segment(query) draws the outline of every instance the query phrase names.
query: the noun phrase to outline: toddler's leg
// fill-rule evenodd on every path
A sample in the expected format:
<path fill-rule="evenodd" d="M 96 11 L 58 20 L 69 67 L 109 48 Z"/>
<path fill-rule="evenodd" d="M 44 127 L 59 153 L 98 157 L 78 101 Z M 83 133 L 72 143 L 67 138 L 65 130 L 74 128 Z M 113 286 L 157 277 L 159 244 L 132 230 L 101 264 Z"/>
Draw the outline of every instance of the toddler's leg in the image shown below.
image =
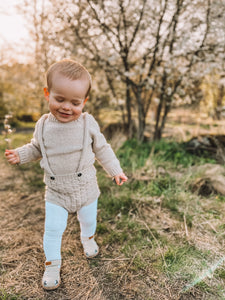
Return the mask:
<path fill-rule="evenodd" d="M 99 251 L 98 245 L 96 243 L 94 239 L 94 235 L 96 230 L 97 222 L 97 206 L 98 198 L 96 201 L 87 206 L 83 206 L 77 213 L 78 219 L 80 223 L 81 235 L 81 241 L 83 245 L 84 249 L 84 252 L 85 256 L 89 258 L 97 255 Z"/>
<path fill-rule="evenodd" d="M 57 260 L 61 259 L 61 246 L 62 236 L 66 228 L 67 224 L 68 213 L 67 210 L 62 207 L 46 201 L 45 209 L 45 222 L 44 245 L 44 250 L 46 258 L 46 261 Z"/>
<path fill-rule="evenodd" d="M 43 288 L 47 290 L 51 290 L 55 289 L 59 286 L 61 281 L 60 277 L 61 257 L 61 244 L 62 236 L 66 228 L 67 224 L 68 212 L 63 208 L 50 202 L 46 202 L 45 224 L 44 243 L 44 250 L 46 258 L 45 267 L 45 271 L 42 280 L 42 284 Z"/>

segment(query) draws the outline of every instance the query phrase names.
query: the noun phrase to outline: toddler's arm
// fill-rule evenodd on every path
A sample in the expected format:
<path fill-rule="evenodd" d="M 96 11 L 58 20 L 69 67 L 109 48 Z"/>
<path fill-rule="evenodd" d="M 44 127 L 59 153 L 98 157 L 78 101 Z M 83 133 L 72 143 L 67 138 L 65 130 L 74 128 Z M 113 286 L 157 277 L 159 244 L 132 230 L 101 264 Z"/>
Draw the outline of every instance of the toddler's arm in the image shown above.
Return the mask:
<path fill-rule="evenodd" d="M 20 159 L 18 154 L 16 150 L 5 150 L 5 156 L 8 162 L 13 165 L 16 164 L 20 163 Z"/>
<path fill-rule="evenodd" d="M 42 115 L 44 116 L 40 119 L 38 121 L 35 126 L 33 137 L 30 142 L 22 146 L 15 149 L 15 150 L 19 158 L 19 162 L 16 163 L 23 164 L 37 160 L 43 157 L 42 156 L 42 155 L 39 143 L 38 134 L 39 132 L 42 128 L 42 122 L 45 115 Z"/>
<path fill-rule="evenodd" d="M 93 151 L 95 154 L 96 159 L 98 160 L 108 174 L 113 177 L 113 178 L 117 185 L 121 185 L 128 180 L 127 176 L 124 174 L 119 161 L 110 145 L 107 142 L 103 134 L 101 133 L 99 125 L 93 117 L 93 116 L 89 115 L 90 120 L 91 132 L 93 141 L 92 148 L 93 146 Z"/>

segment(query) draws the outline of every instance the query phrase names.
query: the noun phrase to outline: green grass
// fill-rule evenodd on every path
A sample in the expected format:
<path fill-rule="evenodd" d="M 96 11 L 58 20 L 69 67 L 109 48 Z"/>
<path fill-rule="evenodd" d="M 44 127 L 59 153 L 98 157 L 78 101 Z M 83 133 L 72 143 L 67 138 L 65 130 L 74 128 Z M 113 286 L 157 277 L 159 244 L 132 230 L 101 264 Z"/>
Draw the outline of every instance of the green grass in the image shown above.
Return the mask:
<path fill-rule="evenodd" d="M 179 277 L 183 277 L 186 280 L 190 280 L 192 279 L 207 267 L 207 261 L 210 257 L 210 252 L 208 251 L 204 252 L 194 247 L 187 244 L 184 245 L 170 244 L 168 250 L 164 253 L 164 257 L 166 264 L 162 264 L 162 266 L 169 275 L 173 277 L 179 273 Z"/>
<path fill-rule="evenodd" d="M 143 166 L 144 166 L 145 162 L 149 155 L 151 150 L 152 146 L 150 143 L 146 143 L 140 144 L 136 140 L 132 139 L 134 140 L 129 140 L 125 142 L 123 146 L 121 147 L 117 153 L 117 155 L 122 165 L 123 165 L 130 170 L 134 171 L 139 168 Z"/>
<path fill-rule="evenodd" d="M 154 158 L 154 163 L 170 163 L 175 167 L 179 165 L 186 167 L 196 164 L 215 163 L 215 160 L 210 157 L 210 154 L 206 153 L 200 157 L 196 155 L 191 154 L 186 150 L 185 143 L 169 142 L 163 139 L 158 142 L 148 142 L 139 144 L 137 140 L 132 139 L 125 142 L 123 146 L 119 150 L 117 154 L 122 164 L 126 166 L 129 170 L 134 171 L 139 168 L 143 167 L 146 161 L 151 153 Z"/>
<path fill-rule="evenodd" d="M 21 174 L 25 179 L 25 184 L 29 185 L 32 190 L 32 191 L 36 190 L 40 188 L 44 188 L 43 177 L 43 171 L 40 167 L 40 166 L 39 162 L 34 162 L 30 163 L 27 163 L 29 164 L 14 166 L 20 170 Z M 30 142 L 31 139 L 33 135 L 32 133 L 14 133 L 9 136 L 11 140 L 11 148 L 14 149 L 23 145 Z M 0 136 L 0 155 L 4 155 L 4 152 L 7 146 L 5 141 L 4 136 Z"/>
<path fill-rule="evenodd" d="M 10 293 L 10 294 L 5 291 L 2 289 L 0 289 L 0 299 L 3 300 L 21 300 L 25 299 L 21 297 L 21 296 L 13 294 Z"/>
<path fill-rule="evenodd" d="M 176 187 L 176 182 L 175 178 L 172 177 L 168 174 L 163 175 L 165 176 L 160 176 L 156 178 L 148 184 L 147 190 L 144 192 L 149 193 L 153 196 L 159 196 L 163 194 L 169 194 L 173 193 L 174 194 Z"/>

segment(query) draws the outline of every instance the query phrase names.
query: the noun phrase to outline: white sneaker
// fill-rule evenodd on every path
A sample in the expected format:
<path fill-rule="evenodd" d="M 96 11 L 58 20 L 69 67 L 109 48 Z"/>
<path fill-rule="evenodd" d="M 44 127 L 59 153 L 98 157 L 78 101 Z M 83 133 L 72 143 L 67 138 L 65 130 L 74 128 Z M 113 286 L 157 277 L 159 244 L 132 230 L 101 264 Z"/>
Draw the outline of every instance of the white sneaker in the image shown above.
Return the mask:
<path fill-rule="evenodd" d="M 90 236 L 92 237 L 81 237 L 81 242 L 83 246 L 84 250 L 84 254 L 87 258 L 91 258 L 97 256 L 99 252 L 99 248 L 95 240 L 94 241 L 94 236 Z"/>
<path fill-rule="evenodd" d="M 61 282 L 60 276 L 61 260 L 54 260 L 50 261 L 46 261 L 45 264 L 45 271 L 42 280 L 42 285 L 44 289 L 49 290 L 53 290 L 59 287 L 59 286 Z"/>

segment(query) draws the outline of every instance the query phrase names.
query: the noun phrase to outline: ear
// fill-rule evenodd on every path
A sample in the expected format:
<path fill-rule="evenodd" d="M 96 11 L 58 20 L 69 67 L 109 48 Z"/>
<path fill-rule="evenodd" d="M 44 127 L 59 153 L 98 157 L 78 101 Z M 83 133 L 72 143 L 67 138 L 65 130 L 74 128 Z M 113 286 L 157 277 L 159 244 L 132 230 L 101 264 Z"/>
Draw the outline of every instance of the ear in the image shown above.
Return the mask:
<path fill-rule="evenodd" d="M 44 90 L 44 95 L 46 100 L 49 101 L 49 92 L 47 87 L 46 87 L 42 90 Z"/>
<path fill-rule="evenodd" d="M 88 96 L 84 101 L 83 103 L 83 107 L 84 107 L 86 103 L 89 98 Z"/>

